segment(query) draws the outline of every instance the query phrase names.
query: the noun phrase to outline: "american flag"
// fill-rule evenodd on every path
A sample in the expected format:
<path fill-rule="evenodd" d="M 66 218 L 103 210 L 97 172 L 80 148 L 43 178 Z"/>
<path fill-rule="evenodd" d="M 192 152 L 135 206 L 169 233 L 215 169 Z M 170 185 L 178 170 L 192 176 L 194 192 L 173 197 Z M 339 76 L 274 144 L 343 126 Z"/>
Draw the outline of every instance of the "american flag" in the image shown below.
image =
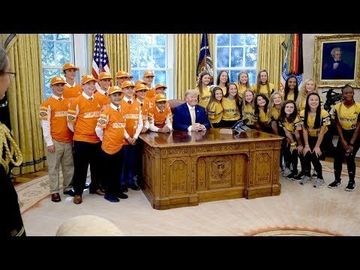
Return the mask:
<path fill-rule="evenodd" d="M 102 34 L 95 34 L 95 39 L 94 50 L 92 68 L 92 75 L 97 79 L 100 72 L 108 72 L 110 73 L 109 63 L 109 59 L 106 50 L 105 46 L 104 35 Z"/>

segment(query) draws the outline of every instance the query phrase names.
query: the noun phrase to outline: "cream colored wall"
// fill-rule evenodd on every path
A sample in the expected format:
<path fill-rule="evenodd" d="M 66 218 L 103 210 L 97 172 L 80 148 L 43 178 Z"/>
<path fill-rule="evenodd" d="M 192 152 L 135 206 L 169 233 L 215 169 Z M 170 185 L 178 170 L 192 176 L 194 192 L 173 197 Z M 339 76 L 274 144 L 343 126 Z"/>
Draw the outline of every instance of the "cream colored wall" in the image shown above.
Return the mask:
<path fill-rule="evenodd" d="M 303 52 L 304 58 L 303 56 L 304 66 L 304 77 L 303 75 L 304 80 L 308 79 L 309 78 L 313 78 L 313 66 L 314 54 L 315 36 L 323 35 L 321 34 L 304 34 L 303 37 Z M 356 89 L 355 94 L 355 100 L 360 103 L 360 89 Z M 329 88 L 320 88 L 320 93 L 323 91 L 327 90 Z M 325 94 L 322 94 L 322 95 L 325 100 Z"/>

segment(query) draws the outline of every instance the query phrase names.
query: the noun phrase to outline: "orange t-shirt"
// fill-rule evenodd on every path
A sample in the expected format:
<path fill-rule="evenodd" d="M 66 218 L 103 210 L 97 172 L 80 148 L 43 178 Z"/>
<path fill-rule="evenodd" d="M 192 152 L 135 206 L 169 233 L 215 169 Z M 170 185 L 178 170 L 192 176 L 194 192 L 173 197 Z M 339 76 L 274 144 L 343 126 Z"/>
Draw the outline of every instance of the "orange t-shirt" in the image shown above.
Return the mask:
<path fill-rule="evenodd" d="M 95 97 L 90 100 L 86 98 L 82 95 L 81 95 L 73 100 L 68 111 L 68 122 L 73 123 L 74 125 L 74 134 L 73 141 L 82 141 L 92 143 L 96 143 L 100 141 L 95 131 L 98 119 L 100 115 L 101 105 L 99 101 Z"/>
<path fill-rule="evenodd" d="M 152 99 L 156 96 L 156 92 L 154 88 L 150 88 L 146 93 L 146 98 L 151 99 Z"/>
<path fill-rule="evenodd" d="M 168 118 L 172 119 L 172 115 L 171 110 L 169 106 L 166 106 L 163 112 L 162 112 L 156 107 L 152 107 L 149 112 L 150 121 L 153 121 L 154 125 L 159 128 L 163 128 L 164 127 L 166 123 L 166 119 Z"/>
<path fill-rule="evenodd" d="M 65 84 L 64 86 L 63 97 L 66 98 L 70 98 L 72 99 L 77 97 L 81 95 L 82 93 L 82 88 L 80 84 L 76 84 L 73 86 L 68 85 L 70 84 Z"/>
<path fill-rule="evenodd" d="M 107 95 L 105 95 L 101 93 L 98 90 L 94 95 L 95 99 L 99 99 L 97 100 L 101 103 L 100 104 L 102 107 L 108 104 L 110 104 L 110 97 Z"/>
<path fill-rule="evenodd" d="M 55 140 L 59 142 L 69 143 L 73 141 L 72 140 L 73 135 L 71 131 L 67 126 L 67 115 L 70 103 L 70 100 L 62 98 L 63 99 L 59 100 L 53 97 L 50 97 L 42 103 L 40 107 L 40 119 L 43 120 L 50 121 L 50 131 L 51 137 Z"/>
<path fill-rule="evenodd" d="M 116 153 L 121 150 L 122 147 L 125 143 L 124 133 L 125 127 L 125 120 L 121 111 L 121 107 L 118 111 L 109 106 L 107 106 L 102 112 L 97 122 L 97 126 L 103 129 L 103 137 L 102 144 L 101 148 L 102 148 L 104 152 L 111 155 Z"/>
<path fill-rule="evenodd" d="M 125 128 L 129 136 L 132 137 L 135 135 L 136 130 L 138 126 L 140 110 L 141 110 L 139 102 L 137 100 L 133 100 L 132 104 L 130 104 L 123 99 L 122 99 L 120 103 L 122 113 L 126 121 L 126 126 Z"/>

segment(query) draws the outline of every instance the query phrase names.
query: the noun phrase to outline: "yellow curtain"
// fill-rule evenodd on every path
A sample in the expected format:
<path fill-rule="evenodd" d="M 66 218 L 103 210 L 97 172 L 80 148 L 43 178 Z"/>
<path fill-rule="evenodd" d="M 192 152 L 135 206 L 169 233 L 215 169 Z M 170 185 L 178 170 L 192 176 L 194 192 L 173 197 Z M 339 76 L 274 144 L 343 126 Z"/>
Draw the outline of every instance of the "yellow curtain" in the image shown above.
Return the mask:
<path fill-rule="evenodd" d="M 175 94 L 177 99 L 183 99 L 185 91 L 192 88 L 195 88 L 196 84 L 196 70 L 198 61 L 201 39 L 201 34 L 176 34 L 176 53 L 175 84 L 176 89 Z M 208 34 L 210 54 L 215 65 L 214 56 L 214 46 L 215 34 Z"/>
<path fill-rule="evenodd" d="M 176 34 L 176 66 L 175 71 L 176 99 L 183 99 L 185 91 L 188 89 L 194 88 L 196 85 L 196 71 L 199 52 L 201 39 L 201 34 Z"/>
<path fill-rule="evenodd" d="M 284 40 L 284 34 L 258 34 L 258 49 L 257 68 L 257 72 L 263 69 L 267 70 L 269 74 L 269 81 L 274 83 L 275 87 L 279 89 L 280 87 L 280 78 L 282 70 L 282 66 L 284 57 L 284 53 L 281 44 Z"/>
<path fill-rule="evenodd" d="M 118 70 L 122 70 L 128 72 L 130 71 L 130 51 L 128 38 L 128 34 L 104 34 L 105 44 L 106 49 L 108 53 L 110 69 L 113 76 L 115 79 L 115 75 Z M 89 50 L 90 50 L 89 54 L 91 59 L 89 63 L 92 63 L 92 59 L 94 46 L 94 40 L 95 34 L 91 34 L 89 38 Z"/>
<path fill-rule="evenodd" d="M 14 136 L 23 154 L 23 163 L 20 168 L 20 173 L 28 173 L 37 171 L 44 168 L 45 160 L 44 143 L 39 118 L 39 107 L 42 101 L 42 79 L 40 44 L 39 35 L 35 34 L 18 34 L 10 45 L 6 48 L 9 56 L 11 69 L 16 73 L 15 79 L 11 83 L 8 93 L 11 124 Z M 14 173 L 19 173 L 16 167 Z"/>

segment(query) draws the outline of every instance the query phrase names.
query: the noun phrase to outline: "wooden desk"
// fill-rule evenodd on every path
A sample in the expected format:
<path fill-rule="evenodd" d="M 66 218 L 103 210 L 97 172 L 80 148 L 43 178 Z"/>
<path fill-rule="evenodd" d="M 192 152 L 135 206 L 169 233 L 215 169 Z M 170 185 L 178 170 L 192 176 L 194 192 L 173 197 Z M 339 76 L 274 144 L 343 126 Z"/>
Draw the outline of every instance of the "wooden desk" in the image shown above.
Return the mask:
<path fill-rule="evenodd" d="M 282 137 L 254 130 L 250 130 L 238 137 L 227 134 L 220 134 L 219 129 L 211 129 L 204 133 L 191 133 L 176 131 L 169 134 L 153 133 L 146 133 L 139 136 L 144 142 L 143 164 L 144 192 L 155 209 L 165 209 L 177 207 L 197 205 L 201 202 L 244 197 L 248 199 L 265 196 L 279 195 L 281 186 L 279 182 L 279 164 L 281 141 Z"/>

